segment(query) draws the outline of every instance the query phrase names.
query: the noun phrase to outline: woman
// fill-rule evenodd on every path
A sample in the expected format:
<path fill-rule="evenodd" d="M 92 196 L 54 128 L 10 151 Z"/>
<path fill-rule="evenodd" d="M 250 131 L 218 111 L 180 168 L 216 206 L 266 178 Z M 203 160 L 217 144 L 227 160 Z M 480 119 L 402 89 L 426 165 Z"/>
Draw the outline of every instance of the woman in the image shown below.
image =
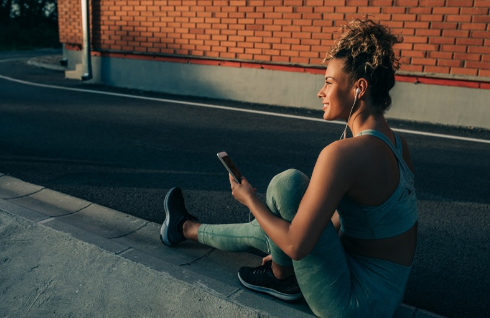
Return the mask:
<path fill-rule="evenodd" d="M 383 115 L 392 102 L 388 92 L 394 85 L 398 62 L 393 51 L 393 45 L 400 42 L 387 28 L 370 20 L 355 20 L 349 24 L 326 58 L 325 84 L 317 96 L 322 100 L 325 120 L 345 119 L 347 123 L 340 140 L 332 143 L 321 151 L 310 180 L 298 170 L 288 170 L 274 177 L 268 187 L 265 204 L 258 199 L 253 188 L 244 177 L 239 184 L 230 176 L 232 195 L 249 209 L 255 217 L 254 222 L 243 224 L 219 225 L 200 224 L 186 210 L 180 189 L 175 188 L 169 191 L 165 200 L 166 219 L 162 227 L 161 237 L 164 244 L 171 245 L 187 239 L 191 239 L 226 251 L 242 251 L 253 247 L 270 253 L 261 266 L 254 268 L 241 268 L 238 275 L 241 283 L 248 288 L 273 295 L 287 301 L 303 296 L 315 314 L 322 317 L 391 317 L 402 300 L 415 251 L 417 238 L 417 203 L 414 189 L 413 170 L 407 143 L 390 129 Z M 354 137 L 346 139 L 345 134 L 348 125 Z"/>

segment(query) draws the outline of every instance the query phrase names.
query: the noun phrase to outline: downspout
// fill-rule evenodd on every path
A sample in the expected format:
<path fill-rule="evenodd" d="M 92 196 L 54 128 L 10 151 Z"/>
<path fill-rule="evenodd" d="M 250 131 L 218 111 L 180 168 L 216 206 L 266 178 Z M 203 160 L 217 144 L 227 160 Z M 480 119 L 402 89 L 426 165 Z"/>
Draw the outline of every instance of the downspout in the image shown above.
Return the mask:
<path fill-rule="evenodd" d="M 81 0 L 82 12 L 82 19 L 83 41 L 83 48 L 82 63 L 83 69 L 82 80 L 88 80 L 92 79 L 92 68 L 91 64 L 90 43 L 90 30 L 89 25 L 90 21 L 89 10 L 89 0 Z"/>

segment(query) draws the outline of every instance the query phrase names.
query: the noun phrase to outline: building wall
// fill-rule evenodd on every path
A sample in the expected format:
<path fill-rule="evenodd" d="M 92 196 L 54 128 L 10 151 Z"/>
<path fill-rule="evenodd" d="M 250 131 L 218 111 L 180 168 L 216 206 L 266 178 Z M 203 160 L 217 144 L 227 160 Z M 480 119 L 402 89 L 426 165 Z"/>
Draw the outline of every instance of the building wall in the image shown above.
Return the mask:
<path fill-rule="evenodd" d="M 97 60 L 94 70 L 96 81 L 111 85 L 161 91 L 178 94 L 230 99 L 288 106 L 315 107 L 310 93 L 317 90 L 317 79 L 305 80 L 307 73 L 321 74 L 323 57 L 338 35 L 339 28 L 349 20 L 371 14 L 405 39 L 394 47 L 401 58 L 399 82 L 393 91 L 394 106 L 390 113 L 392 117 L 441 123 L 490 128 L 490 109 L 485 100 L 489 100 L 490 84 L 490 0 L 398 0 L 286 1 L 210 1 L 110 0 L 89 0 L 91 5 L 91 47 Z M 82 43 L 80 0 L 59 0 L 60 40 L 70 52 L 78 53 Z M 276 78 L 290 78 L 292 85 L 280 98 L 272 99 L 267 93 L 278 89 Z M 189 93 L 183 71 L 200 73 L 202 86 Z M 460 101 L 462 95 L 470 108 L 447 107 L 447 103 Z M 235 89 L 246 82 L 248 94 L 238 94 Z M 226 76 L 237 76 L 242 80 L 232 79 Z M 442 79 L 428 84 L 426 80 Z M 312 87 L 305 91 L 305 82 Z M 395 108 L 396 102 L 401 103 L 401 108 Z M 271 80 L 262 82 L 261 77 Z M 452 117 L 448 119 L 448 108 Z"/>
<path fill-rule="evenodd" d="M 92 44 L 94 50 L 154 54 L 176 55 L 238 60 L 316 65 L 320 64 L 328 47 L 332 44 L 340 25 L 346 21 L 369 13 L 392 28 L 394 32 L 404 36 L 404 42 L 396 46 L 402 57 L 401 71 L 435 74 L 490 77 L 490 1 L 480 0 L 466 0 L 462 1 L 442 0 L 421 1 L 415 0 L 396 1 L 386 0 L 318 1 L 314 0 L 268 1 L 173 1 L 148 0 L 92 0 Z M 81 44 L 80 0 L 59 0 L 60 39 L 62 43 Z"/>

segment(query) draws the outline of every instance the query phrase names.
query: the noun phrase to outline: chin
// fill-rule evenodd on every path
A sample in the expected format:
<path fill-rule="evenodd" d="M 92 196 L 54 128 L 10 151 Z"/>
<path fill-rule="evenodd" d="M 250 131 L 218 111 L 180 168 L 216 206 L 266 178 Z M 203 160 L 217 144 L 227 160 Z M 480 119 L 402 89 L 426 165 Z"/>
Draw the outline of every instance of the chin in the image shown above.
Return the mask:
<path fill-rule="evenodd" d="M 328 121 L 335 120 L 335 118 L 333 118 L 326 113 L 323 114 L 323 119 Z"/>

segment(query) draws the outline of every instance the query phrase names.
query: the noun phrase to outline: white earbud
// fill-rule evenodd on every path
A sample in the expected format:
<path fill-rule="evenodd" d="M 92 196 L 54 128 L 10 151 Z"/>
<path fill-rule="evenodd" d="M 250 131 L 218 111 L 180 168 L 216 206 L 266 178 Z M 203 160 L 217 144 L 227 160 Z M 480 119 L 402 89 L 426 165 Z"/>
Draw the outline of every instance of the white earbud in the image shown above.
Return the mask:
<path fill-rule="evenodd" d="M 357 99 L 358 97 L 358 95 L 360 91 L 359 87 L 358 89 L 357 87 L 356 92 L 355 98 Z"/>

